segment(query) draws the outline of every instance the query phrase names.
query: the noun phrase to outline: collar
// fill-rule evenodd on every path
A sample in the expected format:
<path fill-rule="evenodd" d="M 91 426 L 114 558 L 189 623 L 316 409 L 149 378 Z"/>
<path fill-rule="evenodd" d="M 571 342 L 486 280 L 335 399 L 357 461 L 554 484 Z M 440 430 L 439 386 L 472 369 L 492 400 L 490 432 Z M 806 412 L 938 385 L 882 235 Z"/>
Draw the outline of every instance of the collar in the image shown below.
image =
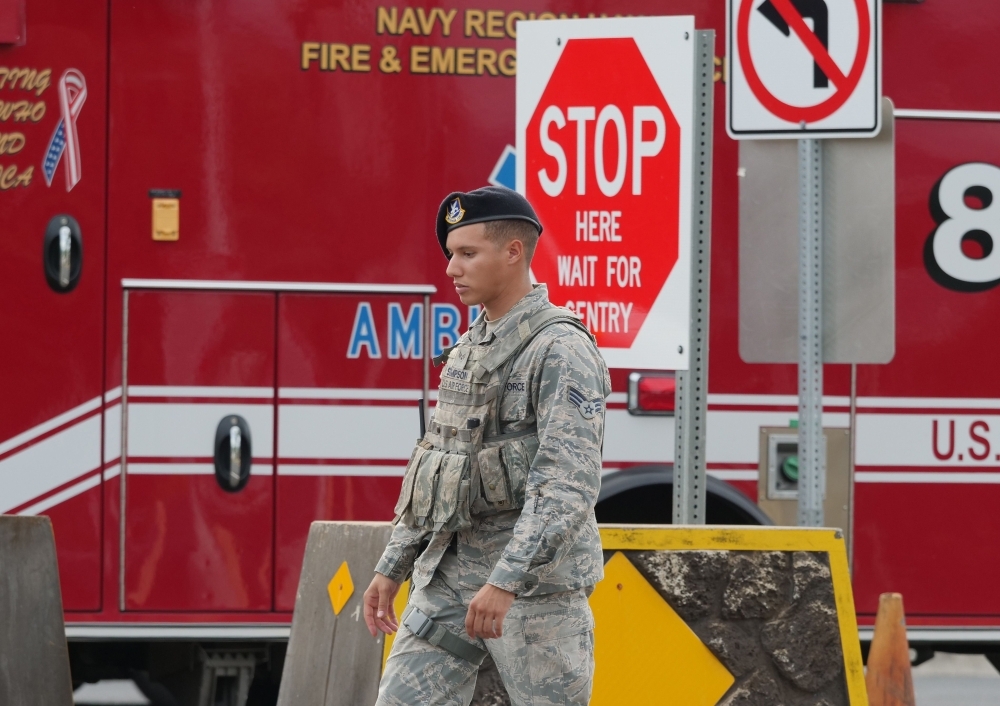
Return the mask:
<path fill-rule="evenodd" d="M 499 326 L 493 331 L 496 340 L 504 339 L 516 329 L 520 323 L 530 318 L 533 314 L 549 305 L 547 286 L 543 284 L 535 284 L 530 292 L 521 299 L 502 319 Z M 484 309 L 469 329 L 470 341 L 474 344 L 491 343 L 487 340 L 486 325 L 486 315 Z"/>

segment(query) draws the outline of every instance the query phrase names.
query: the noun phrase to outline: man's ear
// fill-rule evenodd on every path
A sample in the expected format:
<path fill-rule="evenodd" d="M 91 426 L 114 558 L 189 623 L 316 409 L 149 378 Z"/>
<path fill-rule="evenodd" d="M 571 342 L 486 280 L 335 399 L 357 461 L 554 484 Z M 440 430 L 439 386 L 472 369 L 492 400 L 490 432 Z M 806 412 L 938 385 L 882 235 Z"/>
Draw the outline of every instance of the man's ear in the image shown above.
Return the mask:
<path fill-rule="evenodd" d="M 509 241 L 507 245 L 508 263 L 510 265 L 523 261 L 525 255 L 523 242 L 516 238 Z"/>

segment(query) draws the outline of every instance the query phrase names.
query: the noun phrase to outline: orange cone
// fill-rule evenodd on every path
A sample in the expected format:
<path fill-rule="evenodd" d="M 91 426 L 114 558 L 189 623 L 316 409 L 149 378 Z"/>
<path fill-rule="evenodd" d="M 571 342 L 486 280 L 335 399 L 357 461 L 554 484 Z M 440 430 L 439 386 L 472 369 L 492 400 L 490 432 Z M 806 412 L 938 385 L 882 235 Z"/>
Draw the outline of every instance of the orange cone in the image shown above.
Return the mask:
<path fill-rule="evenodd" d="M 906 633 L 902 596 L 897 593 L 884 593 L 880 597 L 874 632 L 867 663 L 866 684 L 870 706 L 916 706 L 912 678 L 909 650 Z"/>

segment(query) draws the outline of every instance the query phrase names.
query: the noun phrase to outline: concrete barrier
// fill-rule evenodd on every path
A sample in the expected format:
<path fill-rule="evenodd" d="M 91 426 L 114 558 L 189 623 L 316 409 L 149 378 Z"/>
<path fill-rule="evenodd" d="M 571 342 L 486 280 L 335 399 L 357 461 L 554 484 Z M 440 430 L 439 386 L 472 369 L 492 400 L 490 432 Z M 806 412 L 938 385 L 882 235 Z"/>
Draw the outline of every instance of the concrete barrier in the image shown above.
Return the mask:
<path fill-rule="evenodd" d="M 603 526 L 601 530 L 605 553 L 605 578 L 590 597 L 595 616 L 596 672 L 591 706 L 607 706 L 629 703 L 699 706 L 868 706 L 845 545 L 838 530 L 766 527 Z M 366 633 L 361 598 L 391 531 L 391 525 L 379 523 L 314 523 L 308 538 L 278 706 L 363 706 L 374 703 L 388 645 Z M 510 703 L 494 665 L 488 659 L 481 670 L 472 706 L 504 706 Z M 398 614 L 405 604 L 405 588 L 396 604 Z"/>
<path fill-rule="evenodd" d="M 373 522 L 314 522 L 311 526 L 297 592 L 291 633 L 280 686 L 278 706 L 366 706 L 375 703 L 380 678 L 392 639 L 371 637 L 364 622 L 362 596 L 374 573 L 374 568 L 391 535 L 392 524 Z M 480 670 L 473 706 L 502 706 L 509 703 L 497 670 L 491 659 L 487 658 Z M 401 615 L 409 587 L 405 583 L 396 602 L 397 615 Z"/>
<path fill-rule="evenodd" d="M 48 517 L 0 516 L 0 704 L 23 706 L 73 706 L 73 697 L 68 652 L 65 634 L 57 560 L 51 523 Z"/>
<path fill-rule="evenodd" d="M 374 568 L 391 535 L 392 527 L 389 523 L 314 522 L 310 530 L 297 592 L 289 644 L 283 671 L 278 700 L 278 706 L 350 706 L 375 703 L 382 666 L 383 648 L 382 639 L 373 639 L 367 630 L 363 615 L 362 595 L 373 577 Z M 339 581 L 330 586 L 336 576 Z"/>

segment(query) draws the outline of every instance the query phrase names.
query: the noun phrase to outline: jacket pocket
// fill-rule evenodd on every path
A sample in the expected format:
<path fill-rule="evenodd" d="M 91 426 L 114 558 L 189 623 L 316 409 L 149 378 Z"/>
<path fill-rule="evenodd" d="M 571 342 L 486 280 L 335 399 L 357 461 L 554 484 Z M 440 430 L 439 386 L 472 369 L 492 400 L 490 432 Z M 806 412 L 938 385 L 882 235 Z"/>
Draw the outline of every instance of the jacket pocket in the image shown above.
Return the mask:
<path fill-rule="evenodd" d="M 431 514 L 435 532 L 441 529 L 457 514 L 461 498 L 461 484 L 469 464 L 468 456 L 460 454 L 443 454 L 438 475 L 437 491 Z"/>
<path fill-rule="evenodd" d="M 502 460 L 512 501 L 511 507 L 516 508 L 524 507 L 526 483 L 530 465 L 530 461 L 524 441 L 516 438 L 500 447 Z"/>
<path fill-rule="evenodd" d="M 411 510 L 418 526 L 423 524 L 425 519 L 431 515 L 439 479 L 439 470 L 445 453 L 434 450 L 428 450 L 417 461 L 412 495 Z"/>
<path fill-rule="evenodd" d="M 507 505 L 508 498 L 507 487 L 504 475 L 503 465 L 501 461 L 501 447 L 489 447 L 481 450 L 478 454 L 478 458 L 484 493 L 486 498 L 489 502 L 504 506 Z"/>
<path fill-rule="evenodd" d="M 421 446 L 417 445 L 414 449 L 413 453 L 404 473 L 404 478 L 398 501 L 394 509 L 394 513 L 396 517 L 395 521 L 398 522 L 409 506 L 411 501 L 417 469 L 422 456 L 426 453 L 427 449 Z"/>

